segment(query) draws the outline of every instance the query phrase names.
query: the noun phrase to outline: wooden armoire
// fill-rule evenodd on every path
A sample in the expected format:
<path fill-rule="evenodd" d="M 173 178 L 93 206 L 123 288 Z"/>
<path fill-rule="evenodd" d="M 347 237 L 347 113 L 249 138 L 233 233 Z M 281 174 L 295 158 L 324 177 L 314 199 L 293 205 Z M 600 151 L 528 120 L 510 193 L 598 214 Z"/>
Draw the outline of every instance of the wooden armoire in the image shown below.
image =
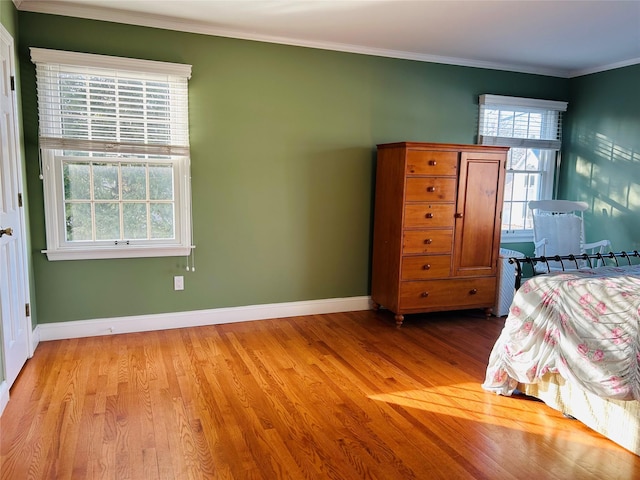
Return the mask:
<path fill-rule="evenodd" d="M 401 325 L 405 314 L 437 311 L 482 308 L 489 314 L 496 298 L 503 193 L 508 147 L 407 142 L 377 145 L 377 155 L 371 295 L 375 309 L 383 307 L 394 312 L 397 325 Z"/>

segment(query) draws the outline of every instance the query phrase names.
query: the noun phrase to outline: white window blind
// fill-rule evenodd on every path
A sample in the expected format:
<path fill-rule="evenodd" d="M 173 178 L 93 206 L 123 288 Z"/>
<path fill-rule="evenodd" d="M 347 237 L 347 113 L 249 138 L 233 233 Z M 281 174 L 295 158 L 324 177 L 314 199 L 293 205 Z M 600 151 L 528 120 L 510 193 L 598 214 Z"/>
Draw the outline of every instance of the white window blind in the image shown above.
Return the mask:
<path fill-rule="evenodd" d="M 31 57 L 36 66 L 39 120 L 39 139 L 42 161 L 42 177 L 44 185 L 47 255 L 50 260 L 188 255 L 191 251 L 191 212 L 189 160 L 188 83 L 192 66 L 179 64 L 32 48 Z"/>
<path fill-rule="evenodd" d="M 481 95 L 479 100 L 480 108 L 479 143 L 485 145 L 500 145 L 504 146 L 536 148 L 559 150 L 561 145 L 562 123 L 562 114 L 567 108 L 566 102 L 491 95 Z"/>
<path fill-rule="evenodd" d="M 137 154 L 189 155 L 188 120 L 188 80 L 191 75 L 191 65 L 183 65 L 32 48 L 31 57 L 36 66 L 39 115 L 39 139 L 41 148 Z"/>

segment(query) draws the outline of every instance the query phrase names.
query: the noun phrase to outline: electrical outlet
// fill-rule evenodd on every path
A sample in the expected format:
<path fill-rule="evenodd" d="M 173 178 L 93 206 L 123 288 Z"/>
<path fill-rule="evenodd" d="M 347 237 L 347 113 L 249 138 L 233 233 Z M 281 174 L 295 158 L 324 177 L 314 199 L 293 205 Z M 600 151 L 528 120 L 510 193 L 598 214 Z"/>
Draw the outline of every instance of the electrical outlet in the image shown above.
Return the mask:
<path fill-rule="evenodd" d="M 174 276 L 174 290 L 178 291 L 179 290 L 184 290 L 184 277 L 182 276 Z"/>

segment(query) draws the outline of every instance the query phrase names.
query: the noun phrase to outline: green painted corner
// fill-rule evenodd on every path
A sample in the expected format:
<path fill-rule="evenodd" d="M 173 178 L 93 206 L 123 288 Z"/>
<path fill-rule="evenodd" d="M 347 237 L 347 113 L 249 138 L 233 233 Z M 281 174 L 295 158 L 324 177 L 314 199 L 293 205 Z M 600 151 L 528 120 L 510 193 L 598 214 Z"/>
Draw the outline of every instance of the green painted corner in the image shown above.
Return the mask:
<path fill-rule="evenodd" d="M 586 201 L 590 207 L 585 216 L 586 241 L 611 240 L 613 251 L 640 250 L 640 93 L 638 89 L 640 82 L 640 64 L 572 79 L 570 85 L 570 112 L 565 130 L 565 142 L 559 192 L 560 198 Z"/>

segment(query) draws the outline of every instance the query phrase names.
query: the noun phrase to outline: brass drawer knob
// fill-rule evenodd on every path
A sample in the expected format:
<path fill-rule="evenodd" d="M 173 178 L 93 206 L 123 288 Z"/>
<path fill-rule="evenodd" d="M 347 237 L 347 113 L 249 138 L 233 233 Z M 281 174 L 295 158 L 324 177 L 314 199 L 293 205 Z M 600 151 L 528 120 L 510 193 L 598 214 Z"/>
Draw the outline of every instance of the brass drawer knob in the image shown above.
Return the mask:
<path fill-rule="evenodd" d="M 431 166 L 436 166 L 437 164 L 438 163 L 434 160 L 431 160 L 427 163 Z"/>
<path fill-rule="evenodd" d="M 430 238 L 424 240 L 424 244 L 428 244 L 426 245 L 432 244 L 433 240 Z"/>
<path fill-rule="evenodd" d="M 425 291 L 423 292 L 421 292 L 420 296 L 424 298 L 427 297 L 428 297 L 429 293 Z"/>
<path fill-rule="evenodd" d="M 436 187 L 434 186 L 430 186 L 426 188 L 427 192 L 434 192 L 436 191 Z"/>
<path fill-rule="evenodd" d="M 429 270 L 431 267 L 431 265 L 429 264 L 425 264 L 424 266 L 423 264 L 423 269 L 425 270 Z"/>
<path fill-rule="evenodd" d="M 463 214 L 461 213 L 456 213 L 455 216 L 455 218 L 463 218 Z"/>
<path fill-rule="evenodd" d="M 433 218 L 433 213 L 427 213 L 425 216 L 425 218 L 429 218 L 427 219 Z"/>
<path fill-rule="evenodd" d="M 478 290 L 475 288 L 474 288 L 470 290 L 469 293 L 470 295 L 474 295 L 477 294 Z"/>

